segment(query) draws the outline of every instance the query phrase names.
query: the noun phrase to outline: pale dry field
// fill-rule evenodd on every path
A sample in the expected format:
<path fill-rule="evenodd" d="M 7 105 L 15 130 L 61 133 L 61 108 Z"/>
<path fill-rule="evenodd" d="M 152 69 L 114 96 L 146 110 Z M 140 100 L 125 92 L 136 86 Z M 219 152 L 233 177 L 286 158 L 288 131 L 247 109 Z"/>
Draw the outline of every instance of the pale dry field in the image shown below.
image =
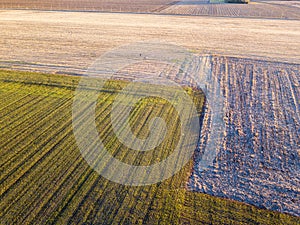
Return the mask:
<path fill-rule="evenodd" d="M 300 2 L 295 0 L 296 1 L 288 0 L 283 1 L 285 0 L 262 0 L 262 2 L 266 3 L 275 4 L 282 5 L 290 7 L 293 7 L 300 8 Z"/>
<path fill-rule="evenodd" d="M 95 0 L 48 0 L 44 1 L 28 0 L 0 0 L 0 8 L 5 9 L 28 9 L 51 10 L 64 10 L 87 11 L 98 11 L 121 12 L 149 12 L 158 11 L 166 7 L 174 1 L 170 0 L 153 0 L 149 1 L 145 0 L 103 0 L 99 1 Z"/>
<path fill-rule="evenodd" d="M 205 16 L 237 17 L 246 18 L 265 18 L 288 19 L 300 19 L 300 8 L 290 6 L 298 5 L 295 3 L 290 3 L 286 1 L 278 2 L 272 2 L 266 1 L 266 2 L 258 0 L 254 2 L 251 1 L 249 4 L 204 4 L 205 0 L 193 0 L 195 1 L 187 0 L 183 0 L 160 11 L 161 13 L 170 14 L 192 15 Z"/>
<path fill-rule="evenodd" d="M 299 52 L 300 46 L 300 21 L 248 19 L 174 16 L 152 15 L 122 14 L 96 13 L 66 12 L 24 11 L 0 11 L 0 66 L 4 68 L 27 69 L 34 69 L 47 72 L 72 73 L 81 73 L 100 55 L 120 45 L 153 39 L 182 46 L 195 53 L 230 55 L 238 57 L 250 57 L 258 59 L 266 59 L 296 63 L 300 62 Z"/>

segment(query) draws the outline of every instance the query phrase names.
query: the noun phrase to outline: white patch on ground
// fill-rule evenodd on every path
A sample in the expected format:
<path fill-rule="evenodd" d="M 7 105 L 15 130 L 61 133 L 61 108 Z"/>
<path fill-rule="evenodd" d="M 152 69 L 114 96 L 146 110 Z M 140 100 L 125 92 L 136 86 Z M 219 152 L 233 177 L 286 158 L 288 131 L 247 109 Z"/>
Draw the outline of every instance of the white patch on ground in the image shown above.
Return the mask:
<path fill-rule="evenodd" d="M 256 206 L 300 216 L 300 180 L 299 176 L 300 170 L 300 87 L 300 64 L 288 64 L 223 57 L 215 57 L 212 64 L 213 75 L 219 79 L 225 99 L 224 118 L 226 125 L 224 141 L 219 143 L 216 149 L 219 153 L 213 165 L 204 172 L 200 169 L 203 152 L 205 152 L 205 143 L 209 141 L 210 121 L 211 114 L 209 108 L 205 114 L 202 131 L 201 145 L 195 156 L 195 165 L 188 185 L 190 189 L 210 194 L 216 196 L 228 198 L 252 204 Z"/>

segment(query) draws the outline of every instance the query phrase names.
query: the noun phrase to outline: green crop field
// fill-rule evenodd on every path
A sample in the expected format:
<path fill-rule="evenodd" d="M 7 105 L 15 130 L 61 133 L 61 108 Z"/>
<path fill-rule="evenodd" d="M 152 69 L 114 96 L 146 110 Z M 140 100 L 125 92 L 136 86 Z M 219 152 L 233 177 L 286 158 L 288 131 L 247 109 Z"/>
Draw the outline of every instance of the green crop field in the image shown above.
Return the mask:
<path fill-rule="evenodd" d="M 186 190 L 185 185 L 188 180 L 192 166 L 192 160 L 176 175 L 162 182 L 152 185 L 136 187 L 122 185 L 109 181 L 92 170 L 81 155 L 75 141 L 72 126 L 72 106 L 75 89 L 79 81 L 79 77 L 22 72 L 0 71 L 0 183 L 0 224 L 134 224 L 296 224 L 299 218 L 288 215 L 256 208 L 252 206 L 228 200 Z M 154 150 L 144 153 L 137 153 L 123 146 L 117 139 L 113 132 L 110 119 L 111 105 L 119 91 L 126 86 L 127 81 L 109 81 L 99 95 L 96 111 L 96 123 L 99 134 L 105 146 L 109 147 L 111 154 L 120 160 L 136 165 L 149 165 L 167 157 L 174 148 L 178 139 L 179 133 L 177 113 L 172 105 L 160 98 L 148 97 L 140 101 L 131 113 L 130 122 L 133 133 L 141 138 L 148 135 L 148 126 L 147 121 L 154 117 L 163 117 L 168 127 L 166 138 L 161 145 Z M 200 114 L 204 101 L 204 97 L 202 93 L 189 88 L 185 88 L 195 103 Z M 127 96 L 129 101 L 134 96 Z M 145 88 L 145 84 L 137 84 Z"/>

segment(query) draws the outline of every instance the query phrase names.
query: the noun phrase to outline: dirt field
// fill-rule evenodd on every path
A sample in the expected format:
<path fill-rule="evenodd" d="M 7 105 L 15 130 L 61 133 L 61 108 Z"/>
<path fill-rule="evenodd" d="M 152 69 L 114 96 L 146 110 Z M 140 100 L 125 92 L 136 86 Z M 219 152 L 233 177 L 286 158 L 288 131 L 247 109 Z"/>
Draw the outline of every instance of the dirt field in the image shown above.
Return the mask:
<path fill-rule="evenodd" d="M 280 5 L 274 2 L 261 2 L 259 1 L 248 4 L 203 4 L 203 0 L 194 1 L 184 0 L 165 9 L 160 11 L 161 13 L 170 14 L 195 15 L 201 15 L 229 17 L 239 17 L 243 18 L 247 17 L 254 18 L 266 18 L 289 19 L 300 19 L 300 9 L 296 7 L 290 7 L 292 3 L 283 2 L 282 1 Z"/>
<path fill-rule="evenodd" d="M 295 7 L 300 8 L 300 3 L 299 1 L 285 0 L 287 1 L 279 0 L 262 0 L 261 2 L 267 3 L 274 4 L 284 5 L 290 7 Z"/>
<path fill-rule="evenodd" d="M 102 1 L 90 0 L 85 0 L 81 1 L 75 0 L 51 0 L 47 1 L 23 0 L 0 0 L 0 9 L 27 9 L 50 10 L 84 11 L 121 12 L 150 13 L 184 15 L 212 16 L 231 17 L 267 18 L 288 19 L 300 19 L 300 13 L 299 4 L 295 1 L 270 1 L 256 0 L 247 5 L 241 4 L 225 4 L 220 0 L 185 0 L 181 1 L 165 0 L 156 0 L 152 1 L 140 0 L 106 0 Z"/>
<path fill-rule="evenodd" d="M 208 54 L 216 54 L 263 59 L 300 63 L 298 51 L 300 47 L 300 21 L 243 19 L 227 18 L 193 17 L 150 15 L 116 14 L 110 14 L 63 12 L 17 11 L 0 11 L 0 29 L 5 32 L 0 32 L 0 66 L 4 68 L 25 69 L 32 69 L 49 72 L 68 73 L 82 73 L 98 57 L 105 52 L 120 45 L 139 41 L 158 40 L 176 44 L 185 47 L 195 53 Z"/>
<path fill-rule="evenodd" d="M 0 7 L 4 9 L 29 9 L 52 10 L 65 10 L 88 11 L 97 11 L 120 12 L 148 12 L 159 11 L 167 6 L 173 2 L 172 0 L 154 0 L 150 1 L 144 0 L 103 0 L 99 1 L 95 0 L 51 0 L 47 1 L 23 0 L 0 0 Z"/>
<path fill-rule="evenodd" d="M 205 124 L 203 129 L 202 144 L 195 158 L 196 162 L 190 181 L 190 189 L 199 191 L 213 195 L 234 199 L 261 207 L 290 213 L 300 216 L 300 203 L 299 199 L 300 193 L 300 181 L 299 177 L 300 167 L 300 130 L 300 65 L 268 62 L 224 57 L 216 58 L 212 58 L 213 76 L 218 77 L 225 100 L 224 108 L 225 134 L 224 141 L 219 142 L 216 148 L 219 153 L 214 164 L 207 171 L 201 172 L 198 165 L 202 157 L 202 153 L 205 149 L 211 124 Z M 207 112 L 205 121 L 209 121 L 210 116 Z"/>

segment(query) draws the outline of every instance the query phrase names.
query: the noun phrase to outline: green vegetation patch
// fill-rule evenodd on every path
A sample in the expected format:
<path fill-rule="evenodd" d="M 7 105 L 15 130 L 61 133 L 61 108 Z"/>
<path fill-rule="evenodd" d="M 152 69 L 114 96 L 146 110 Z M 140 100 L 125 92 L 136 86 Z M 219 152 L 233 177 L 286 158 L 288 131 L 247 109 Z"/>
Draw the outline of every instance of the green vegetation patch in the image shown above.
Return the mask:
<path fill-rule="evenodd" d="M 72 107 L 74 92 L 80 77 L 23 72 L 7 71 L 0 71 L 0 175 L 0 212 L 1 224 L 120 224 L 271 224 L 297 224 L 298 218 L 287 215 L 260 209 L 244 204 L 186 190 L 185 186 L 192 168 L 192 160 L 178 173 L 169 179 L 153 185 L 138 187 L 125 186 L 108 181 L 93 171 L 82 157 L 75 141 L 72 126 Z M 170 130 L 161 146 L 153 151 L 143 154 L 136 154 L 120 144 L 113 133 L 109 115 L 114 98 L 122 88 L 128 83 L 124 81 L 109 81 L 102 92 L 99 92 L 99 99 L 96 109 L 96 121 L 99 134 L 106 146 L 110 146 L 111 152 L 114 156 L 125 162 L 132 162 L 136 165 L 148 165 L 156 162 L 168 156 L 173 149 L 178 137 L 178 118 L 173 106 L 169 104 L 163 99 L 150 97 L 142 99 L 132 111 L 130 121 L 133 133 L 142 138 L 147 136 L 149 118 L 162 115 L 166 120 Z M 190 94 L 196 104 L 200 115 L 204 100 L 202 92 L 186 88 L 186 92 Z"/>

